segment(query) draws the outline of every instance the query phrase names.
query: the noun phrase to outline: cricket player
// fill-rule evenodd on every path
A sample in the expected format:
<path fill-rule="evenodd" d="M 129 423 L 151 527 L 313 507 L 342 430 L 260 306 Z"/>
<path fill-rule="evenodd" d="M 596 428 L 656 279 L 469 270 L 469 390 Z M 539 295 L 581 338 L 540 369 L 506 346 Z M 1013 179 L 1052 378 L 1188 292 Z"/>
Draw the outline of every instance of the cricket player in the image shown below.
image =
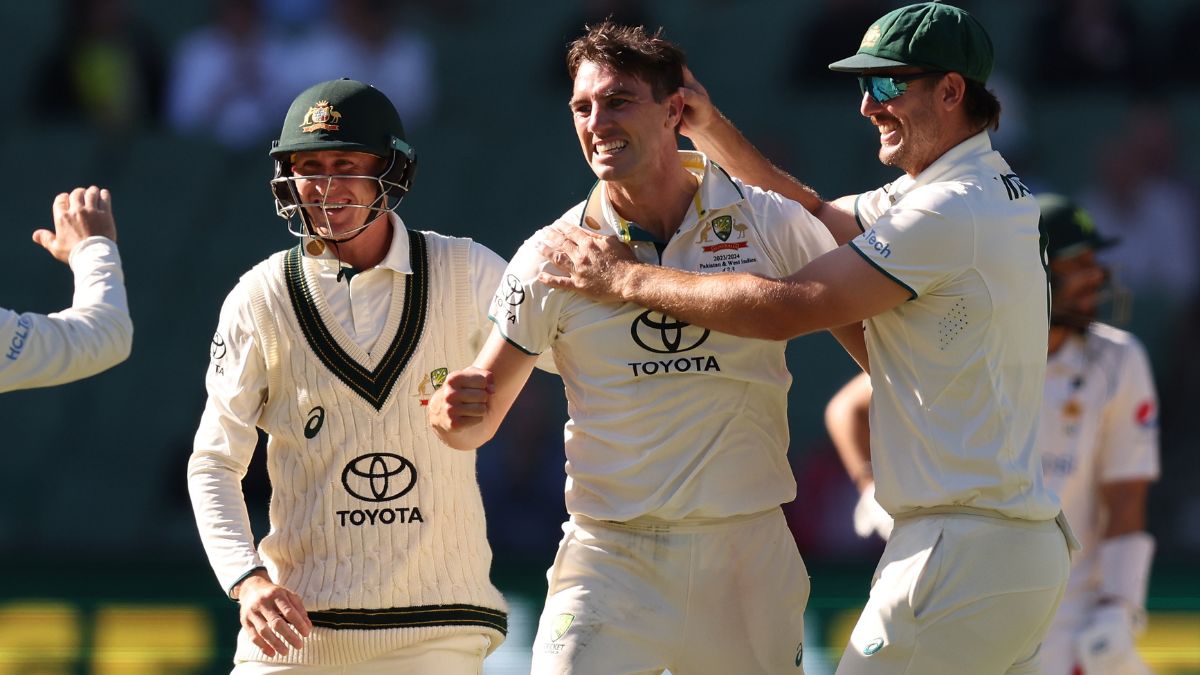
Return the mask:
<path fill-rule="evenodd" d="M 133 329 L 129 313 L 121 261 L 117 247 L 111 195 L 107 189 L 91 186 L 58 194 L 52 202 L 53 230 L 37 229 L 31 237 L 56 259 L 69 265 L 74 276 L 75 289 L 72 304 L 69 308 L 48 315 L 0 309 L 0 346 L 4 351 L 0 363 L 0 392 L 57 385 L 89 377 L 121 363 L 130 355 Z"/>
<path fill-rule="evenodd" d="M 472 450 L 492 437 L 528 377 L 535 355 L 551 348 L 565 384 L 570 418 L 565 431 L 567 523 L 548 581 L 547 597 L 534 642 L 534 674 L 703 673 L 802 673 L 804 611 L 810 591 L 808 576 L 779 506 L 795 497 L 796 486 L 788 464 L 786 393 L 790 383 L 782 342 L 742 338 L 707 330 L 628 302 L 600 302 L 545 286 L 536 279 L 547 263 L 530 239 L 512 260 L 490 310 L 496 328 L 471 368 L 451 374 L 428 406 L 432 425 L 450 446 Z M 591 28 L 570 46 L 567 66 L 574 83 L 569 105 L 585 160 L 599 179 L 586 199 L 560 218 L 583 230 L 610 233 L 648 264 L 691 271 L 731 269 L 784 277 L 835 246 L 824 226 L 798 203 L 739 182 L 699 153 L 678 151 L 676 131 L 683 113 L 683 52 L 659 35 L 607 22 Z M 852 349 L 861 349 L 861 326 L 845 330 Z"/>
<path fill-rule="evenodd" d="M 208 397 L 188 467 L 189 488 L 202 541 L 222 588 L 240 604 L 241 626 L 233 673 L 376 674 L 479 674 L 484 656 L 497 648 L 507 633 L 506 605 L 488 577 L 491 559 L 473 453 L 448 453 L 427 426 L 424 406 L 449 369 L 470 363 L 487 333 L 486 308 L 505 266 L 501 258 L 473 241 L 408 229 L 394 211 L 411 186 L 417 160 L 394 106 L 381 92 L 362 82 L 344 79 L 318 83 L 294 99 L 272 150 L 276 178 L 270 182 L 278 210 L 300 240 L 296 247 L 274 254 L 244 275 L 226 299 L 213 340 L 207 378 Z M 270 531 L 256 547 L 240 485 L 256 447 L 256 427 L 267 433 L 266 462 L 271 482 Z"/>
<path fill-rule="evenodd" d="M 965 11 L 942 3 L 922 3 L 893 10 L 869 27 L 856 54 L 829 67 L 859 76 L 861 114 L 879 129 L 879 160 L 904 172 L 898 179 L 876 190 L 827 202 L 768 163 L 712 105 L 700 87 L 687 87 L 683 132 L 738 178 L 793 193 L 835 233 L 860 232 L 848 243 L 781 279 L 740 272 L 696 273 L 641 263 L 619 238 L 563 226 L 549 227 L 539 248 L 555 266 L 539 275 L 540 283 L 610 302 L 631 302 L 714 331 L 778 340 L 865 320 L 870 373 L 877 393 L 870 413 L 876 496 L 897 523 L 877 568 L 870 596 L 838 667 L 842 674 L 1037 672 L 1037 651 L 1065 590 L 1072 539 L 1057 498 L 1045 483 L 1034 441 L 1045 370 L 1049 297 L 1040 242 L 1038 204 L 1006 161 L 991 148 L 988 131 L 998 123 L 999 103 L 985 87 L 994 57 L 986 30 Z"/>
<path fill-rule="evenodd" d="M 1145 531 L 1147 489 L 1159 476 L 1157 398 L 1146 352 L 1135 336 L 1095 320 L 1102 295 L 1120 297 L 1106 270 L 1096 263 L 1095 252 L 1116 243 L 1099 236 L 1088 214 L 1061 195 L 1045 194 L 1037 196 L 1048 237 L 1052 298 L 1048 364 L 1037 442 L 1047 483 L 1056 492 L 1084 548 L 1073 557 L 1067 591 L 1041 650 L 1044 675 L 1130 675 L 1149 672 L 1134 648 L 1134 637 L 1145 626 L 1145 598 L 1154 546 L 1153 537 Z M 865 442 L 871 386 L 865 375 L 848 382 L 829 402 L 826 418 L 832 440 L 862 495 L 854 513 L 854 528 L 863 537 L 875 531 L 887 539 L 893 520 L 874 502 L 869 443 Z"/>

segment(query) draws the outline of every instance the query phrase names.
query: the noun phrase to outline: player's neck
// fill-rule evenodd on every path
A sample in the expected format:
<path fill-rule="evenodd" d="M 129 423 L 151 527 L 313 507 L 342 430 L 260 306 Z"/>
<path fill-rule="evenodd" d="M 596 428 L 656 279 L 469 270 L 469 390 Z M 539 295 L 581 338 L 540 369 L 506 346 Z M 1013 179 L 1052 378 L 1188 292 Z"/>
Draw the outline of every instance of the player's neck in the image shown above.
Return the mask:
<path fill-rule="evenodd" d="M 358 236 L 351 240 L 334 246 L 335 255 L 344 263 L 357 270 L 363 270 L 373 268 L 381 262 L 390 248 L 393 228 L 389 224 L 386 214 L 381 214 L 369 227 Z"/>
<path fill-rule="evenodd" d="M 614 209 L 621 217 L 635 224 L 661 241 L 668 241 L 681 224 L 691 205 L 698 187 L 698 179 L 677 164 L 676 169 L 666 172 L 654 181 L 605 182 L 606 195 Z"/>

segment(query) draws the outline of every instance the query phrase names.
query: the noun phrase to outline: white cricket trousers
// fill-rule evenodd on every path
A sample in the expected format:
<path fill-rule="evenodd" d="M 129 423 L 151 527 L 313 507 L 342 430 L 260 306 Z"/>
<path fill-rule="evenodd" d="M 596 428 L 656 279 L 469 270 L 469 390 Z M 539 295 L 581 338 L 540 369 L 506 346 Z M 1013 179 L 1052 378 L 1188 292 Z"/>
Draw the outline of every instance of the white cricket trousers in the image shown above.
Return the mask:
<path fill-rule="evenodd" d="M 1039 673 L 1038 651 L 1065 591 L 1069 567 L 1068 541 L 1074 541 L 1064 521 L 1025 521 L 962 513 L 942 513 L 898 518 L 874 575 L 870 596 L 836 670 L 839 675 L 993 675 Z"/>
<path fill-rule="evenodd" d="M 481 675 L 482 664 L 492 641 L 488 637 L 480 634 L 464 633 L 424 640 L 365 662 L 346 665 L 323 665 L 283 664 L 247 661 L 236 664 L 230 675 L 272 675 L 276 674 L 305 675 Z"/>
<path fill-rule="evenodd" d="M 532 675 L 628 675 L 671 671 L 672 675 L 803 674 L 803 615 L 810 589 L 808 574 L 780 508 L 763 513 L 700 523 L 611 523 L 575 516 L 563 526 L 564 534 L 553 566 L 548 573 L 548 595 L 533 645 Z"/>

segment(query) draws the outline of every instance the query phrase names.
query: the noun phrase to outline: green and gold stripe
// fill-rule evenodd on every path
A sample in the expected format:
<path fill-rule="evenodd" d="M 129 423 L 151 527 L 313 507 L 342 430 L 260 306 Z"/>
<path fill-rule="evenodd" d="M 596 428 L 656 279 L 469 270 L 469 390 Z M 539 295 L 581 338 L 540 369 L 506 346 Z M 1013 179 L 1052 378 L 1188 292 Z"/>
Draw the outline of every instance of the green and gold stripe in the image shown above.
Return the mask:
<path fill-rule="evenodd" d="M 320 317 L 314 297 L 317 290 L 311 287 L 304 273 L 302 252 L 299 246 L 290 250 L 284 259 L 284 274 L 290 299 L 301 330 L 314 354 L 338 378 L 378 410 L 382 408 L 400 375 L 415 352 L 425 326 L 428 308 L 428 290 L 429 280 L 428 253 L 424 236 L 417 232 L 408 231 L 412 274 L 406 275 L 403 312 L 399 329 L 377 366 L 372 371 L 355 361 L 338 343 Z"/>
<path fill-rule="evenodd" d="M 307 612 L 313 626 L 337 629 L 384 629 L 431 626 L 472 625 L 492 628 L 502 633 L 507 634 L 507 614 L 500 610 L 465 604 L 450 604 L 378 609 L 331 609 Z"/>

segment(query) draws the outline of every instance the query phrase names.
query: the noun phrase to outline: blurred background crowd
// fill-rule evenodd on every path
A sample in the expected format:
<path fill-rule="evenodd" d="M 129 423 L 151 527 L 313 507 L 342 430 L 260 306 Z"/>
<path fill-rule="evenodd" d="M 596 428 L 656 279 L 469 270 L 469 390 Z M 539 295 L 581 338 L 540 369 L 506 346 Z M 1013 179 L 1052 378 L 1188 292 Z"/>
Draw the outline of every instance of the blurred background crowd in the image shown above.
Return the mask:
<path fill-rule="evenodd" d="M 203 402 L 208 349 L 220 303 L 242 272 L 271 252 L 293 245 L 267 188 L 272 168 L 267 152 L 293 96 L 316 81 L 348 76 L 374 84 L 396 103 L 420 162 L 413 191 L 398 211 L 409 227 L 474 237 L 507 258 L 525 237 L 584 197 L 595 180 L 580 156 L 569 113 L 564 47 L 587 22 L 606 17 L 656 27 L 688 51 L 690 66 L 720 106 L 768 156 L 827 196 L 860 192 L 892 179 L 895 172 L 873 161 L 878 134 L 858 114 L 855 81 L 824 66 L 854 51 L 869 23 L 901 2 L 878 0 L 538 0 L 521 3 L 445 0 L 50 0 L 0 3 L 8 102 L 0 119 L 0 149 L 15 164 L 3 176 L 10 195 L 0 304 L 21 311 L 52 311 L 68 303 L 71 279 L 26 238 L 49 223 L 49 203 L 56 192 L 88 183 L 112 188 L 136 332 L 130 361 L 99 377 L 60 388 L 7 394 L 0 409 L 0 672 L 220 672 L 227 667 L 237 616 L 206 566 L 187 501 L 184 469 Z M 1160 391 L 1163 479 L 1152 488 L 1149 528 L 1159 540 L 1149 608 L 1200 632 L 1200 590 L 1192 573 L 1200 562 L 1200 433 L 1189 414 L 1200 407 L 1200 202 L 1199 71 L 1185 58 L 1200 30 L 1200 4 L 1186 0 L 982 0 L 958 2 L 981 19 L 996 44 L 996 68 L 990 83 L 1005 107 L 994 143 L 1033 190 L 1077 196 L 1104 235 L 1122 239 L 1105 257 L 1135 297 L 1128 328 L 1147 344 Z M 562 387 L 554 377 L 537 376 L 478 463 L 499 583 L 516 600 L 511 649 L 528 649 L 523 624 L 536 617 L 563 516 Z M 824 403 L 855 370 L 833 340 L 819 334 L 792 342 L 791 457 L 800 490 L 788 516 L 813 577 L 813 612 L 832 626 L 841 610 L 861 601 L 882 542 L 856 538 L 849 522 L 856 496 L 821 425 Z M 60 652 L 41 670 L 21 670 L 20 630 L 44 619 L 62 628 Z M 103 645 L 148 644 L 138 626 L 181 631 L 180 644 L 154 656 Z M 245 485 L 258 525 L 265 522 L 267 484 L 260 470 Z M 1163 657 L 1159 672 L 1200 672 L 1200 663 Z M 501 658 L 488 672 L 506 672 Z"/>

